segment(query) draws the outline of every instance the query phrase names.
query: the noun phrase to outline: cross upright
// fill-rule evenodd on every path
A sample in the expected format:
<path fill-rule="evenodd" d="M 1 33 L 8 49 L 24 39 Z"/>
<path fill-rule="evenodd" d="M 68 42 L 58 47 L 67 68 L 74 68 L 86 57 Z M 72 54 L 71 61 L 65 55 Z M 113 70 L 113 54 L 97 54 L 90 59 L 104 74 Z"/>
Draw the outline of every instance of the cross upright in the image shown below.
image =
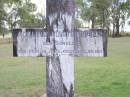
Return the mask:
<path fill-rule="evenodd" d="M 105 30 L 103 29 L 93 29 L 82 31 L 73 29 L 73 20 L 75 8 L 74 0 L 47 0 L 47 29 L 38 28 L 28 29 L 25 28 L 13 29 L 13 55 L 16 56 L 46 56 L 46 67 L 47 89 L 46 94 L 47 92 L 47 97 L 74 97 L 74 56 L 101 56 L 99 57 L 107 56 L 107 34 Z"/>

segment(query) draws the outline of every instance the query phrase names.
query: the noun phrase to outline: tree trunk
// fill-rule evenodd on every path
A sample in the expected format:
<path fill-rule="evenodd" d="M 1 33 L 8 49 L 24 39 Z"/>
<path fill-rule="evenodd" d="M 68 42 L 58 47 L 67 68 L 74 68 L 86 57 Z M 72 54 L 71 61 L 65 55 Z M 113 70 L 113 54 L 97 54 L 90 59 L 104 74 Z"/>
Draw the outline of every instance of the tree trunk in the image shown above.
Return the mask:
<path fill-rule="evenodd" d="M 92 27 L 90 28 L 95 28 L 95 16 L 92 16 Z"/>
<path fill-rule="evenodd" d="M 115 23 L 113 19 L 113 26 L 112 37 L 115 37 Z"/>
<path fill-rule="evenodd" d="M 103 10 L 102 13 L 102 26 L 104 29 L 106 25 L 105 24 L 105 10 Z"/>
<path fill-rule="evenodd" d="M 116 19 L 116 30 L 115 37 L 119 37 L 120 36 L 120 32 L 119 34 L 120 31 L 119 28 L 120 28 L 119 19 Z"/>
<path fill-rule="evenodd" d="M 3 40 L 5 35 L 3 32 Z"/>
<path fill-rule="evenodd" d="M 74 47 L 73 45 L 65 46 L 64 45 L 60 46 L 61 45 L 56 44 L 56 42 L 60 43 L 70 41 L 68 42 L 73 42 L 73 38 L 69 38 L 67 37 L 67 33 L 72 32 L 73 30 L 72 21 L 73 23 L 74 4 L 74 0 L 47 0 L 47 27 L 49 32 L 47 36 L 48 36 L 47 41 L 48 42 L 52 43 L 52 46 L 50 47 L 51 53 L 47 58 L 46 60 L 47 62 L 46 71 L 47 69 L 47 97 L 74 97 L 74 57 L 69 54 L 65 54 L 59 53 L 67 47 L 70 49 L 74 49 Z M 60 37 L 56 37 L 55 34 L 57 33 L 58 35 L 64 33 L 65 31 L 66 35 L 66 36 Z"/>

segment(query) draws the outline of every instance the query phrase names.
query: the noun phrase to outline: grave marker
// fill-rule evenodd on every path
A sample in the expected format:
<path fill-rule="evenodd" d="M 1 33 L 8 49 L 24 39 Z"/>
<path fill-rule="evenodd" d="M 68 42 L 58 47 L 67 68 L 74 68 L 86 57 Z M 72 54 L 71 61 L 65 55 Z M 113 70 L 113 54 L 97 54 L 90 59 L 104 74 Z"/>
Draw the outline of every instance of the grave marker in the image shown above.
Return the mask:
<path fill-rule="evenodd" d="M 74 4 L 74 0 L 47 0 L 47 29 L 25 29 L 27 28 L 15 29 L 13 31 L 13 52 L 14 56 L 46 56 L 47 80 L 47 97 L 74 97 L 74 56 L 101 56 L 99 57 L 107 56 L 107 34 L 105 30 L 99 29 L 94 29 L 83 31 L 73 30 L 73 24 Z"/>

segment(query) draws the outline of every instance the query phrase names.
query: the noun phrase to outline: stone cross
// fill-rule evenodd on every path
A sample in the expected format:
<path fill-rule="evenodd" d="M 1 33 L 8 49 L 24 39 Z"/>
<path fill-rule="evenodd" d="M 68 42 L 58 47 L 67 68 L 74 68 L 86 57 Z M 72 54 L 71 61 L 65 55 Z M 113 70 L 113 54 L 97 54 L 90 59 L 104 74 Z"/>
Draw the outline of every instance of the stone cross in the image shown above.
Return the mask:
<path fill-rule="evenodd" d="M 74 56 L 90 56 L 103 57 L 107 56 L 107 33 L 105 30 L 101 29 L 93 29 L 81 31 L 82 30 L 73 30 L 73 23 L 74 5 L 74 1 L 72 0 L 47 0 L 47 29 L 37 28 L 29 29 L 25 28 L 13 29 L 13 55 L 16 56 L 45 56 L 46 58 L 46 68 L 47 74 L 46 72 L 47 84 L 47 89 L 46 94 L 47 92 L 47 97 L 74 97 Z"/>

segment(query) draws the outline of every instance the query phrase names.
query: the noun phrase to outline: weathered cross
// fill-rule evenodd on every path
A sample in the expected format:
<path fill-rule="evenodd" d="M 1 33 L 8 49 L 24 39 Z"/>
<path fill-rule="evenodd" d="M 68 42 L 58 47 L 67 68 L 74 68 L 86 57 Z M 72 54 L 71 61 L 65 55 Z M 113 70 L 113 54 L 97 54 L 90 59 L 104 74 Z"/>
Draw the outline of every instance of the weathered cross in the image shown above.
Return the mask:
<path fill-rule="evenodd" d="M 101 29 L 94 29 L 82 31 L 78 30 L 73 30 L 73 23 L 74 5 L 74 1 L 72 0 L 47 0 L 47 29 L 28 29 L 24 28 L 16 29 L 13 30 L 13 52 L 14 56 L 46 56 L 47 80 L 47 97 L 74 97 L 74 56 L 99 56 L 104 57 L 102 56 L 107 56 L 107 34 L 105 30 Z"/>

